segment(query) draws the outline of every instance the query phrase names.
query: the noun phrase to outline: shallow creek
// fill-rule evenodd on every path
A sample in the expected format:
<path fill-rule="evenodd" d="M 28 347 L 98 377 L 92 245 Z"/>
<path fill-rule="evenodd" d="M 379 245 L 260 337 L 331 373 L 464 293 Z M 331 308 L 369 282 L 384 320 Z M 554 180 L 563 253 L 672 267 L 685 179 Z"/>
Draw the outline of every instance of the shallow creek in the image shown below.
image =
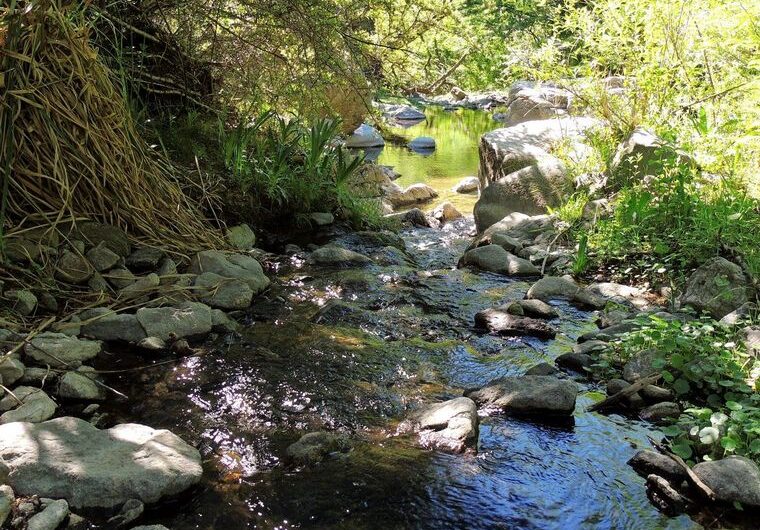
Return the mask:
<path fill-rule="evenodd" d="M 523 297 L 530 283 L 455 268 L 474 230 L 471 216 L 440 229 L 413 229 L 394 237 L 360 233 L 323 233 L 315 242 L 333 241 L 374 258 L 372 266 L 344 269 L 312 267 L 299 256 L 271 256 L 266 263 L 274 287 L 253 305 L 240 336 L 210 338 L 205 354 L 140 372 L 114 376 L 109 382 L 133 398 L 128 403 L 109 406 L 115 420 L 139 422 L 170 429 L 201 448 L 205 463 L 204 482 L 186 497 L 157 508 L 145 519 L 174 529 L 301 528 L 380 529 L 411 528 L 449 529 L 612 528 L 625 529 L 696 528 L 688 517 L 667 518 L 648 503 L 643 481 L 625 464 L 638 448 L 645 447 L 652 427 L 614 415 L 604 416 L 583 411 L 599 395 L 594 388 L 579 380 L 582 390 L 572 422 L 561 424 L 542 423 L 495 415 L 482 418 L 477 455 L 449 455 L 419 449 L 415 435 L 396 435 L 398 423 L 423 404 L 459 396 L 465 388 L 480 386 L 501 375 L 517 374 L 570 349 L 578 335 L 595 328 L 592 315 L 557 302 L 562 317 L 551 323 L 561 331 L 553 341 L 480 335 L 472 327 L 476 311 Z M 437 137 L 439 153 L 425 159 L 393 147 L 379 159 L 405 174 L 403 184 L 424 180 L 443 192 L 477 168 L 477 138 L 491 118 L 481 116 L 479 126 L 447 135 L 465 135 L 467 148 L 452 156 L 457 144 L 448 145 Z M 306 432 L 322 429 L 344 431 L 355 440 L 354 449 L 308 469 L 295 469 L 284 464 L 285 448 Z M 146 362 L 126 355 L 110 363 L 126 369 Z M 410 137 L 430 133 L 429 122 L 408 131 Z M 474 197 L 463 197 L 456 205 L 470 213 Z M 431 110 L 439 124 L 443 111 Z M 452 115 L 447 123 L 466 123 Z"/>

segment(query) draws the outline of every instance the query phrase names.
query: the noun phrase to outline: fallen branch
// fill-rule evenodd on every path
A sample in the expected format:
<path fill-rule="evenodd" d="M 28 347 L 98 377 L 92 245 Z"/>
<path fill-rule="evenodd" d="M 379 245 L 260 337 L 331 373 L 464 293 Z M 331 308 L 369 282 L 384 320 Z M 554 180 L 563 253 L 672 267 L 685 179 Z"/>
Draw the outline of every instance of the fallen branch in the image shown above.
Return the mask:
<path fill-rule="evenodd" d="M 613 395 L 599 402 L 592 405 L 586 409 L 587 412 L 591 412 L 606 408 L 616 404 L 626 397 L 634 394 L 646 386 L 656 383 L 661 377 L 660 373 L 641 379 Z"/>
<path fill-rule="evenodd" d="M 712 501 L 716 501 L 716 496 L 712 489 L 703 482 L 693 471 L 683 459 L 661 444 L 650 437 L 648 437 L 651 444 L 662 454 L 668 457 L 684 470 L 688 478 L 689 482 L 693 484 L 707 498 Z"/>

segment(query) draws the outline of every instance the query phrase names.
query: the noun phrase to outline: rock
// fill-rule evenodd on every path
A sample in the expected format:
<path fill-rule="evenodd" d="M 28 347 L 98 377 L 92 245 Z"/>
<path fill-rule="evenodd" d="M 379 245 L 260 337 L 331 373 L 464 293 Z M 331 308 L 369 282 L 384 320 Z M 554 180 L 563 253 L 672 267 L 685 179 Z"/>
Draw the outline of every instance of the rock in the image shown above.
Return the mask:
<path fill-rule="evenodd" d="M 660 511 L 667 515 L 672 516 L 678 515 L 684 513 L 688 507 L 692 505 L 692 501 L 681 494 L 665 479 L 655 474 L 651 474 L 647 476 L 646 485 L 646 490 L 647 496 L 652 504 Z"/>
<path fill-rule="evenodd" d="M 256 236 L 248 224 L 241 224 L 233 227 L 228 227 L 225 234 L 228 242 L 235 248 L 239 250 L 246 251 L 253 249 L 256 243 Z"/>
<path fill-rule="evenodd" d="M 475 248 L 466 252 L 462 259 L 463 265 L 473 265 L 481 269 L 511 276 L 539 276 L 541 271 L 528 261 L 509 253 L 500 246 L 494 244 Z"/>
<path fill-rule="evenodd" d="M 8 516 L 10 515 L 13 504 L 15 500 L 15 495 L 11 487 L 3 484 L 5 479 L 0 478 L 0 527 L 3 527 Z"/>
<path fill-rule="evenodd" d="M 10 386 L 23 377 L 25 372 L 25 366 L 20 360 L 12 356 L 10 357 L 0 357 L 0 383 L 6 386 Z"/>
<path fill-rule="evenodd" d="M 206 304 L 212 307 L 230 310 L 240 310 L 248 308 L 251 304 L 254 294 L 248 284 L 243 279 L 225 278 L 215 273 L 209 272 L 204 272 L 195 279 L 195 291 L 199 299 Z"/>
<path fill-rule="evenodd" d="M 492 238 L 497 237 L 497 233 L 509 237 L 520 242 L 521 246 L 528 245 L 533 245 L 546 237 L 547 241 L 553 238 L 555 231 L 555 218 L 548 215 L 540 215 L 530 216 L 517 212 L 513 212 L 498 222 L 486 229 L 483 233 L 476 237 L 468 248 L 475 248 L 475 247 L 493 243 Z"/>
<path fill-rule="evenodd" d="M 157 524 L 159 525 L 143 525 L 134 527 L 130 530 L 169 530 L 168 528 L 163 525 Z"/>
<path fill-rule="evenodd" d="M 145 506 L 143 502 L 137 499 L 131 499 L 124 503 L 124 504 L 117 515 L 107 520 L 109 525 L 113 525 L 115 527 L 122 527 L 138 519 L 143 513 L 145 509 Z"/>
<path fill-rule="evenodd" d="M 27 524 L 27 530 L 55 530 L 66 518 L 69 513 L 69 508 L 68 503 L 62 499 L 50 503 L 40 512 L 30 518 Z"/>
<path fill-rule="evenodd" d="M 450 91 L 450 92 L 452 96 L 455 101 L 459 101 L 463 100 L 467 98 L 467 93 L 462 90 L 461 88 L 454 86 Z"/>
<path fill-rule="evenodd" d="M 4 241 L 4 252 L 5 258 L 12 262 L 21 263 L 32 263 L 38 261 L 43 252 L 44 246 L 39 242 L 22 237 L 17 237 L 7 237 Z"/>
<path fill-rule="evenodd" d="M 125 261 L 127 268 L 133 272 L 150 272 L 155 271 L 161 261 L 166 255 L 166 254 L 163 250 L 151 247 L 143 247 L 129 254 Z"/>
<path fill-rule="evenodd" d="M 481 189 L 480 197 L 473 210 L 477 229 L 481 231 L 496 223 L 511 213 L 518 212 L 529 214 L 545 214 L 547 207 L 557 207 L 572 187 L 564 166 L 558 159 L 548 157 L 536 164 L 525 167 L 489 183 L 486 187 Z"/>
<path fill-rule="evenodd" d="M 211 309 L 205 304 L 194 302 L 186 302 L 178 307 L 140 308 L 136 314 L 137 319 L 149 337 L 155 337 L 168 342 L 172 337 L 179 338 L 193 338 L 205 336 L 212 331 L 212 320 Z"/>
<path fill-rule="evenodd" d="M 413 208 L 404 212 L 400 212 L 386 215 L 384 217 L 388 219 L 395 219 L 403 223 L 418 227 L 424 227 L 428 228 L 432 227 L 431 222 L 422 210 L 418 208 Z"/>
<path fill-rule="evenodd" d="M 743 337 L 743 341 L 747 349 L 747 353 L 756 359 L 760 357 L 760 326 L 748 326 L 743 328 L 740 335 Z"/>
<path fill-rule="evenodd" d="M 614 189 L 618 189 L 626 184 L 640 182 L 646 175 L 660 175 L 664 169 L 672 165 L 680 165 L 696 167 L 695 161 L 687 154 L 677 150 L 650 132 L 642 128 L 637 128 L 618 147 L 609 168 L 611 178 L 609 184 Z"/>
<path fill-rule="evenodd" d="M 667 389 L 654 385 L 646 385 L 638 392 L 644 400 L 649 403 L 657 403 L 672 400 L 673 396 L 673 392 Z"/>
<path fill-rule="evenodd" d="M 5 411 L 0 417 L 0 424 L 7 424 L 15 422 L 22 422 L 37 423 L 46 421 L 53 416 L 57 407 L 56 403 L 41 389 L 32 387 L 21 386 L 14 389 L 14 395 L 6 395 L 0 402 L 0 411 Z M 12 468 L 6 458 L 6 463 Z M 20 406 L 17 399 L 21 402 Z"/>
<path fill-rule="evenodd" d="M 526 299 L 538 299 L 547 302 L 553 299 L 572 299 L 579 290 L 579 286 L 575 281 L 568 277 L 556 277 L 548 276 L 541 279 L 531 286 L 526 295 Z"/>
<path fill-rule="evenodd" d="M 219 251 L 210 250 L 198 253 L 191 262 L 188 273 L 201 274 L 205 272 L 211 272 L 225 278 L 241 279 L 247 283 L 254 294 L 258 294 L 268 287 L 270 283 L 258 261 L 250 256 L 235 254 L 226 255 Z"/>
<path fill-rule="evenodd" d="M 211 309 L 212 319 L 212 329 L 217 332 L 227 333 L 237 331 L 239 327 L 238 323 L 230 318 L 225 312 L 219 309 Z"/>
<path fill-rule="evenodd" d="M 545 363 L 540 363 L 532 367 L 525 372 L 525 375 L 532 376 L 532 375 L 541 376 L 550 376 L 558 374 L 559 370 L 555 367 L 549 364 L 544 362 Z"/>
<path fill-rule="evenodd" d="M 100 352 L 102 347 L 101 342 L 78 339 L 61 333 L 43 332 L 31 339 L 24 347 L 24 354 L 42 366 L 49 365 L 55 368 L 66 368 L 70 369 L 79 367 L 83 362 L 95 358 Z"/>
<path fill-rule="evenodd" d="M 110 291 L 109 285 L 101 274 L 96 271 L 89 280 L 87 284 L 89 289 L 94 292 L 106 293 Z"/>
<path fill-rule="evenodd" d="M 561 108 L 556 106 L 551 102 L 544 99 L 541 89 L 524 89 L 517 93 L 508 107 L 505 121 L 508 126 L 516 125 L 525 122 L 535 120 L 548 120 L 566 113 L 567 103 L 567 95 L 565 101 L 565 107 Z"/>
<path fill-rule="evenodd" d="M 666 422 L 666 420 L 677 418 L 680 414 L 680 408 L 676 403 L 670 402 L 661 402 L 649 406 L 641 410 L 640 415 L 641 419 L 655 423 L 661 423 Z"/>
<path fill-rule="evenodd" d="M 339 452 L 346 452 L 350 450 L 351 444 L 347 437 L 341 434 L 332 433 L 323 431 L 318 431 L 305 434 L 296 442 L 290 445 L 286 451 L 288 458 L 294 463 L 298 465 L 309 465 L 318 463 L 325 459 L 329 454 Z"/>
<path fill-rule="evenodd" d="M 84 366 L 77 371 L 68 371 L 60 378 L 57 395 L 61 398 L 75 400 L 103 400 L 105 396 L 103 389 L 95 381 L 96 375 L 93 373 L 89 373 L 92 369 L 86 371 L 82 370 Z"/>
<path fill-rule="evenodd" d="M 70 513 L 65 529 L 68 530 L 90 530 L 91 526 L 88 521 L 84 518 L 74 513 Z"/>
<path fill-rule="evenodd" d="M 655 474 L 661 476 L 678 485 L 688 478 L 683 468 L 670 458 L 662 454 L 649 450 L 640 450 L 627 462 L 640 476 L 645 477 L 651 474 Z"/>
<path fill-rule="evenodd" d="M 390 118 L 397 121 L 413 121 L 417 122 L 426 119 L 425 114 L 419 110 L 409 105 L 385 105 L 380 107 L 386 117 Z"/>
<path fill-rule="evenodd" d="M 58 376 L 57 373 L 46 368 L 34 367 L 27 367 L 22 378 L 18 382 L 25 385 L 32 385 L 38 387 L 43 387 L 45 383 L 50 383 L 56 381 Z"/>
<path fill-rule="evenodd" d="M 600 198 L 602 199 L 590 200 L 584 207 L 582 217 L 585 220 L 590 222 L 599 219 L 609 217 L 613 210 L 613 206 L 607 198 Z"/>
<path fill-rule="evenodd" d="M 697 463 L 692 470 L 716 495 L 719 500 L 727 502 L 738 502 L 745 506 L 760 507 L 760 470 L 754 462 L 742 456 L 729 456 L 720 460 Z"/>
<path fill-rule="evenodd" d="M 505 413 L 520 415 L 571 415 L 574 410 L 578 390 L 574 382 L 566 380 L 561 380 L 551 376 L 525 375 L 527 376 L 506 377 L 493 381 L 483 388 L 465 392 L 465 395 L 481 405 L 485 405 L 502 409 Z"/>
<path fill-rule="evenodd" d="M 575 345 L 573 349 L 574 353 L 589 355 L 598 353 L 606 350 L 610 348 L 610 346 L 607 342 L 596 340 L 591 340 L 586 342 Z"/>
<path fill-rule="evenodd" d="M 333 214 L 328 212 L 315 212 L 308 215 L 311 222 L 315 225 L 320 227 L 327 226 L 333 224 L 335 220 Z"/>
<path fill-rule="evenodd" d="M 475 318 L 475 323 L 476 327 L 488 329 L 489 331 L 508 336 L 533 336 L 544 339 L 553 339 L 556 335 L 556 330 L 541 320 L 514 315 L 509 313 L 506 308 L 491 308 L 476 313 Z"/>
<path fill-rule="evenodd" d="M 105 308 L 96 308 L 82 313 L 81 317 L 85 320 L 80 332 L 85 336 L 104 341 L 120 341 L 137 343 L 146 337 L 145 331 L 138 321 L 136 315 L 132 314 L 118 313 Z"/>
<path fill-rule="evenodd" d="M 558 312 L 550 305 L 540 300 L 534 299 L 530 300 L 518 300 L 511 303 L 506 309 L 508 313 L 520 316 L 525 316 L 550 320 L 559 317 Z"/>
<path fill-rule="evenodd" d="M 85 284 L 94 273 L 94 269 L 87 259 L 82 256 L 67 249 L 60 256 L 56 265 L 55 278 L 62 282 L 77 285 Z"/>
<path fill-rule="evenodd" d="M 345 147 L 350 148 L 357 148 L 380 147 L 386 145 L 380 133 L 368 124 L 363 124 L 354 131 L 352 135 L 347 138 L 345 143 Z"/>
<path fill-rule="evenodd" d="M 437 191 L 427 184 L 421 183 L 415 183 L 403 190 L 399 187 L 396 187 L 387 194 L 386 198 L 394 208 L 427 202 L 439 197 Z"/>
<path fill-rule="evenodd" d="M 125 257 L 129 255 L 131 251 L 131 246 L 126 232 L 120 228 L 116 226 L 92 222 L 86 222 L 78 225 L 75 232 L 76 238 L 80 239 L 88 243 L 92 246 L 96 246 L 102 243 L 109 249 L 121 257 Z"/>
<path fill-rule="evenodd" d="M 681 299 L 681 305 L 691 306 L 698 311 L 705 311 L 715 318 L 720 319 L 748 302 L 752 291 L 750 282 L 741 267 L 721 257 L 715 257 L 700 266 L 690 277 L 686 285 L 685 291 Z"/>
<path fill-rule="evenodd" d="M 740 324 L 751 319 L 752 315 L 758 312 L 757 304 L 751 302 L 747 302 L 738 308 L 724 316 L 724 317 L 720 319 L 720 323 L 725 326 L 732 326 Z"/>
<path fill-rule="evenodd" d="M 515 126 L 495 130 L 483 135 L 480 142 L 480 180 L 481 198 L 476 205 L 475 215 L 477 228 L 481 231 L 511 212 L 538 213 L 544 211 L 545 207 L 557 205 L 563 191 L 572 187 L 571 179 L 566 176 L 561 161 L 550 154 L 553 146 L 562 143 L 570 143 L 575 152 L 574 158 L 582 159 L 587 151 L 581 144 L 584 132 L 598 124 L 596 120 L 589 118 L 563 118 L 559 119 L 529 121 Z M 484 200 L 487 187 L 504 178 L 503 182 L 492 190 Z M 538 186 L 535 190 L 530 189 L 532 185 Z M 503 205 L 498 204 L 500 200 L 506 201 Z M 512 175 L 524 169 L 519 175 Z M 517 194 L 511 196 L 510 190 Z"/>
<path fill-rule="evenodd" d="M 167 257 L 162 260 L 156 273 L 159 277 L 160 283 L 162 285 L 168 285 L 177 283 L 178 270 L 175 261 Z"/>
<path fill-rule="evenodd" d="M 37 306 L 38 302 L 37 298 L 30 290 L 10 290 L 5 293 L 5 297 L 12 303 L 12 309 L 22 316 L 28 316 L 33 314 Z"/>
<path fill-rule="evenodd" d="M 137 345 L 140 349 L 153 352 L 158 351 L 166 351 L 169 347 L 167 342 L 160 338 L 156 337 L 146 337 L 138 342 Z"/>
<path fill-rule="evenodd" d="M 433 217 L 443 224 L 463 217 L 462 213 L 457 210 L 452 203 L 448 202 L 444 202 L 435 208 L 432 213 Z"/>
<path fill-rule="evenodd" d="M 132 272 L 126 269 L 120 268 L 115 268 L 102 275 L 115 289 L 122 289 L 132 284 L 136 281 L 136 278 Z"/>
<path fill-rule="evenodd" d="M 436 143 L 433 137 L 417 137 L 409 142 L 408 146 L 412 151 L 421 152 L 432 152 L 436 147 Z"/>
<path fill-rule="evenodd" d="M 639 352 L 633 355 L 626 363 L 623 368 L 623 378 L 627 381 L 632 383 L 655 374 L 660 370 L 654 368 L 652 364 L 658 356 L 658 352 L 653 349 L 647 349 Z"/>
<path fill-rule="evenodd" d="M 85 255 L 97 272 L 105 271 L 114 267 L 120 262 L 121 257 L 106 246 L 105 242 L 101 242 L 96 246 L 90 249 Z"/>
<path fill-rule="evenodd" d="M 582 353 L 568 352 L 558 356 L 555 360 L 556 364 L 561 368 L 567 369 L 581 373 L 585 373 L 587 370 L 593 363 L 592 358 L 588 355 Z"/>
<path fill-rule="evenodd" d="M 474 401 L 466 397 L 460 397 L 445 402 L 432 405 L 423 410 L 416 418 L 420 432 L 420 442 L 425 447 L 453 453 L 462 453 L 468 448 L 473 448 L 477 445 L 478 421 L 477 407 Z"/>
<path fill-rule="evenodd" d="M 160 279 L 158 275 L 154 273 L 151 273 L 146 276 L 137 278 L 135 282 L 120 290 L 118 296 L 120 300 L 125 301 L 139 299 L 149 295 L 156 291 L 160 284 Z"/>
<path fill-rule="evenodd" d="M 610 301 L 623 305 L 628 304 L 646 305 L 646 301 L 643 298 L 643 294 L 640 289 L 615 283 L 605 282 L 607 283 L 594 283 L 580 290 L 573 296 L 572 301 L 577 304 L 594 309 L 604 309 Z"/>
<path fill-rule="evenodd" d="M 112 508 L 123 504 L 130 499 L 138 499 L 145 503 L 153 503 L 166 496 L 178 494 L 198 482 L 202 476 L 201 457 L 197 450 L 167 430 L 156 430 L 140 424 L 121 424 L 107 430 L 100 430 L 88 422 L 75 417 L 63 417 L 34 425 L 17 423 L 0 426 L 0 458 L 4 459 L 11 470 L 10 485 L 21 495 L 36 495 L 66 499 L 73 508 Z"/>
<path fill-rule="evenodd" d="M 517 239 L 513 237 L 501 232 L 496 232 L 491 237 L 491 244 L 500 246 L 509 252 L 515 254 L 520 253 L 523 249 L 523 244 Z"/>
<path fill-rule="evenodd" d="M 479 179 L 474 176 L 468 176 L 470 177 L 465 177 L 456 184 L 452 189 L 452 191 L 462 194 L 477 192 L 479 188 Z"/>
<path fill-rule="evenodd" d="M 364 255 L 333 244 L 329 244 L 321 247 L 313 251 L 309 257 L 309 262 L 318 265 L 328 265 L 347 266 L 359 264 L 359 265 L 368 264 L 372 262 L 370 258 Z"/>

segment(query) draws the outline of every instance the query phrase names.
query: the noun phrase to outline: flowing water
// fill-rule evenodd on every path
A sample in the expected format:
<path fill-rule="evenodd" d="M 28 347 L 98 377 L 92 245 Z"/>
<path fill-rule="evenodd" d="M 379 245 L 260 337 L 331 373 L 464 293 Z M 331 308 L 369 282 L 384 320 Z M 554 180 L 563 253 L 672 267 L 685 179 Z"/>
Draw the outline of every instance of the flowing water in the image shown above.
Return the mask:
<path fill-rule="evenodd" d="M 625 463 L 639 448 L 648 446 L 649 427 L 633 420 L 583 411 L 600 393 L 583 381 L 575 415 L 569 423 L 544 423 L 495 415 L 482 418 L 477 455 L 447 455 L 418 448 L 414 434 L 399 434 L 399 422 L 424 404 L 459 396 L 465 388 L 479 386 L 498 376 L 521 373 L 528 367 L 570 349 L 577 336 L 594 328 L 591 315 L 557 303 L 561 318 L 552 323 L 561 331 L 554 341 L 481 335 L 472 329 L 476 311 L 523 297 L 529 283 L 455 268 L 475 229 L 470 217 L 437 229 L 413 229 L 396 236 L 391 234 L 331 232 L 319 235 L 319 243 L 331 239 L 374 258 L 371 266 L 349 269 L 312 267 L 299 257 L 270 255 L 264 262 L 274 280 L 272 289 L 257 300 L 239 336 L 210 337 L 203 355 L 147 370 L 108 381 L 135 400 L 110 408 L 116 420 L 136 421 L 171 430 L 200 447 L 205 463 L 204 482 L 189 494 L 146 515 L 146 522 L 166 524 L 171 529 L 306 528 L 333 529 L 556 529 L 585 528 L 621 529 L 696 528 L 688 517 L 667 518 L 649 504 L 643 482 Z M 438 154 L 417 160 L 410 154 L 390 148 L 380 161 L 393 164 L 411 180 L 424 180 L 443 190 L 476 168 L 476 138 L 487 120 L 464 113 L 447 117 L 436 110 L 424 128 L 478 121 L 478 128 L 442 132 L 440 138 L 464 137 L 462 144 L 439 141 Z M 319 465 L 301 469 L 287 465 L 284 449 L 306 432 L 322 429 L 348 433 L 355 442 L 351 452 L 334 455 Z M 128 367 L 146 363 L 144 359 L 121 356 L 116 363 Z"/>

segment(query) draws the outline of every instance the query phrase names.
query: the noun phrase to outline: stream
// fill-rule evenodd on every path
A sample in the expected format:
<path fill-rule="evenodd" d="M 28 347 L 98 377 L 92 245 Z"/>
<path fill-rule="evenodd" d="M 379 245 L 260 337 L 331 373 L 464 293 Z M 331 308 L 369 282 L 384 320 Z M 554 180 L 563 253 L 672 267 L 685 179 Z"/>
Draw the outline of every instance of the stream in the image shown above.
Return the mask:
<path fill-rule="evenodd" d="M 368 267 L 339 268 L 311 266 L 302 255 L 269 255 L 264 262 L 274 285 L 246 314 L 240 336 L 210 337 L 202 355 L 108 381 L 134 400 L 105 407 L 118 421 L 134 421 L 169 429 L 199 447 L 204 457 L 204 482 L 183 498 L 159 506 L 145 518 L 175 530 L 259 528 L 382 529 L 539 529 L 558 528 L 675 529 L 698 528 L 686 515 L 670 519 L 657 511 L 646 497 L 644 482 L 625 462 L 654 435 L 651 425 L 618 416 L 584 412 L 586 407 L 601 396 L 599 389 L 582 380 L 575 414 L 569 423 L 544 423 L 501 416 L 482 417 L 477 454 L 451 455 L 420 449 L 415 434 L 399 434 L 399 423 L 423 405 L 463 395 L 463 391 L 504 375 L 517 375 L 570 349 L 579 335 L 594 328 L 593 315 L 555 301 L 562 318 L 551 322 L 560 332 L 552 342 L 525 337 L 503 338 L 475 332 L 472 321 L 476 311 L 523 298 L 531 283 L 455 267 L 475 231 L 471 213 L 476 196 L 457 196 L 449 190 L 461 177 L 476 174 L 478 135 L 497 126 L 486 113 L 471 111 L 448 112 L 429 108 L 427 121 L 401 132 L 410 137 L 429 135 L 437 139 L 438 150 L 428 158 L 388 145 L 378 159 L 402 172 L 401 185 L 426 181 L 448 200 L 469 216 L 438 229 L 410 229 L 400 234 L 349 232 L 334 227 L 313 237 L 314 244 L 333 241 L 374 258 Z M 298 469 L 284 464 L 285 449 L 304 433 L 316 430 L 340 431 L 351 436 L 355 447 L 316 466 Z M 116 369 L 142 365 L 146 360 L 124 354 L 110 361 Z"/>

